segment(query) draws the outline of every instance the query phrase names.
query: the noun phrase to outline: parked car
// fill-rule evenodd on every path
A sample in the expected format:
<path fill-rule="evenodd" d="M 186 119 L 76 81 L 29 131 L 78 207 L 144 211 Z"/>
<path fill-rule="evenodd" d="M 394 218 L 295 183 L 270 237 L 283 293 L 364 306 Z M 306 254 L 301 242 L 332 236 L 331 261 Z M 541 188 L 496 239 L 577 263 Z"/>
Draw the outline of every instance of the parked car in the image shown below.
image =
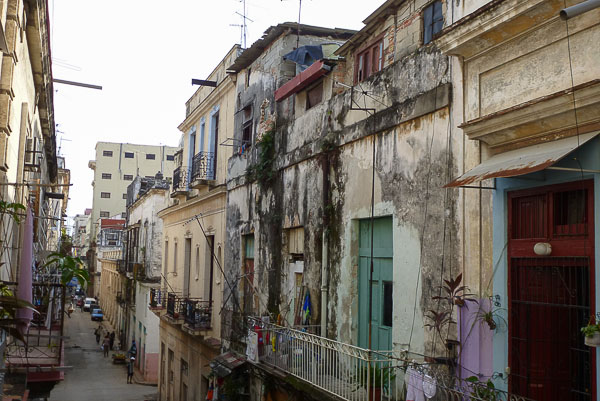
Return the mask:
<path fill-rule="evenodd" d="M 99 308 L 93 308 L 92 312 L 91 313 L 91 320 L 94 321 L 102 321 L 103 319 L 103 311 Z"/>
<path fill-rule="evenodd" d="M 95 299 L 93 298 L 86 298 L 84 302 L 83 309 L 85 311 L 91 312 L 92 308 L 91 306 L 97 304 Z"/>

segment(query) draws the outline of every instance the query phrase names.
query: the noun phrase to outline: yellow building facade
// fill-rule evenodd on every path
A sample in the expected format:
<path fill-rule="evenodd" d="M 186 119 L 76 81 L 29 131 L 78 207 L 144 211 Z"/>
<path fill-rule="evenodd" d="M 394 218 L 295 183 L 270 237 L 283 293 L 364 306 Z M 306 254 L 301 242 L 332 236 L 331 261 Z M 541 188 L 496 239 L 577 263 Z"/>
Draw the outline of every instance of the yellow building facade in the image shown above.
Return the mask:
<path fill-rule="evenodd" d="M 235 93 L 235 75 L 226 74 L 226 70 L 237 58 L 240 48 L 235 45 L 186 104 L 186 118 L 179 127 L 183 134 L 183 149 L 176 154 L 176 165 L 173 175 L 170 206 L 158 214 L 163 221 L 163 253 L 161 290 L 151 300 L 151 307 L 160 315 L 159 388 L 160 400 L 205 400 L 208 387 L 210 371 L 209 362 L 221 352 L 221 330 L 220 311 L 225 280 L 222 273 L 223 256 L 225 240 L 225 217 L 227 162 L 233 150 L 227 139 L 233 137 L 233 118 L 236 104 Z"/>

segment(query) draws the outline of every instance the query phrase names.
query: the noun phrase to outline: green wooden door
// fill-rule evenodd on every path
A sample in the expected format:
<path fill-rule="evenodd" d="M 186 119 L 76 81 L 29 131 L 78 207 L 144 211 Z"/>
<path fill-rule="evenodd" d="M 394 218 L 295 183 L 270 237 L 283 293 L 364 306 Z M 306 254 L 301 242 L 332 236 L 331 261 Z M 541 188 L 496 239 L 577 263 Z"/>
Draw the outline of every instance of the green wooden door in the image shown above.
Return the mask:
<path fill-rule="evenodd" d="M 371 283 L 372 293 L 372 307 L 371 350 L 392 350 L 393 285 L 393 254 L 392 217 L 373 219 L 373 274 Z M 369 288 L 371 249 L 371 223 L 370 219 L 360 221 L 359 236 L 359 347 L 369 348 Z"/>

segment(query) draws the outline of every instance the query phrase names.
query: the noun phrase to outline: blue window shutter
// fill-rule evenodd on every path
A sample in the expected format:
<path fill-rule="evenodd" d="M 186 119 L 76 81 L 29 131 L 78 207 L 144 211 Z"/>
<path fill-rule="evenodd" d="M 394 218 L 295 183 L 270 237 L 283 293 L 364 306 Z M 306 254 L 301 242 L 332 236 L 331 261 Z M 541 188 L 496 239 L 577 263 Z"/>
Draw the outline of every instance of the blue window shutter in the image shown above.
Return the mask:
<path fill-rule="evenodd" d="M 424 35 L 423 42 L 425 44 L 429 43 L 432 39 L 433 33 L 433 5 L 425 7 L 423 14 Z"/>
<path fill-rule="evenodd" d="M 443 20 L 442 5 L 441 1 L 436 1 L 433 5 L 433 23 L 432 34 L 434 35 L 442 30 L 443 26 Z"/>

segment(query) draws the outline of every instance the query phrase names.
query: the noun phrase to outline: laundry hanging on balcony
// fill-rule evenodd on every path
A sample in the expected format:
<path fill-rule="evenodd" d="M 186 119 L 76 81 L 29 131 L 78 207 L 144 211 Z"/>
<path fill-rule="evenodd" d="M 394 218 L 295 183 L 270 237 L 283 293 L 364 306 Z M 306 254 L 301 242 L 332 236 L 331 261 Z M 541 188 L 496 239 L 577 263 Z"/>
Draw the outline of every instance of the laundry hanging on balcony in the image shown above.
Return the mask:
<path fill-rule="evenodd" d="M 307 290 L 304 301 L 302 309 L 303 315 L 303 320 L 302 324 L 305 325 L 310 325 L 311 309 L 310 295 L 308 290 Z"/>
<path fill-rule="evenodd" d="M 28 206 L 25 223 L 24 233 L 21 250 L 21 261 L 19 269 L 19 274 L 17 292 L 17 297 L 21 300 L 31 303 L 33 298 L 32 291 L 33 251 L 33 218 L 31 208 Z M 17 326 L 19 331 L 24 335 L 28 330 L 31 321 L 33 317 L 33 310 L 26 308 L 21 308 L 17 310 L 16 316 L 18 320 Z"/>

